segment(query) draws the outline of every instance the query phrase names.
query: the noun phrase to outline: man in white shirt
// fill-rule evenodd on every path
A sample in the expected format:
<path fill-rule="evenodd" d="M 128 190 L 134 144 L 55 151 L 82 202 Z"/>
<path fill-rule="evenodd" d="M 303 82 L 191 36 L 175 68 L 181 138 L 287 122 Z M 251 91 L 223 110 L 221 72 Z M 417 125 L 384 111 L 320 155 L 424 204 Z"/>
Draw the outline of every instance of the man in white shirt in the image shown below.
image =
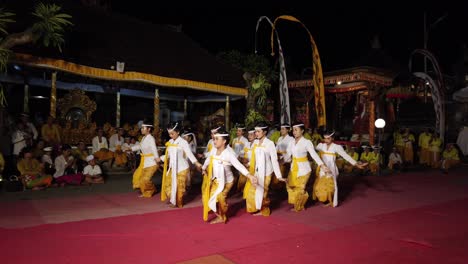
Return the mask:
<path fill-rule="evenodd" d="M 83 173 L 85 177 L 86 182 L 90 183 L 104 183 L 104 180 L 102 176 L 102 171 L 99 165 L 97 165 L 93 155 L 89 155 L 86 159 L 88 163 L 88 165 L 84 168 Z"/>
<path fill-rule="evenodd" d="M 399 171 L 400 170 L 403 163 L 401 156 L 398 152 L 397 148 L 395 147 L 393 147 L 392 152 L 389 156 L 388 168 L 392 171 L 395 169 Z"/>
<path fill-rule="evenodd" d="M 280 136 L 277 141 L 276 146 L 277 153 L 281 172 L 282 175 L 288 175 L 289 171 L 289 165 L 288 163 L 284 163 L 283 157 L 287 152 L 288 145 L 293 141 L 294 141 L 294 138 L 289 135 L 290 129 L 291 128 L 289 124 L 285 123 L 281 125 L 280 130 Z M 283 186 L 274 176 L 272 179 L 271 185 L 272 189 L 279 189 L 283 187 Z"/>
<path fill-rule="evenodd" d="M 26 128 L 26 131 L 31 134 L 31 136 L 34 141 L 37 140 L 38 136 L 38 132 L 36 128 L 33 123 L 30 122 L 29 117 L 30 117 L 29 114 L 25 113 L 22 113 L 20 116 L 21 121 L 22 121 Z"/>

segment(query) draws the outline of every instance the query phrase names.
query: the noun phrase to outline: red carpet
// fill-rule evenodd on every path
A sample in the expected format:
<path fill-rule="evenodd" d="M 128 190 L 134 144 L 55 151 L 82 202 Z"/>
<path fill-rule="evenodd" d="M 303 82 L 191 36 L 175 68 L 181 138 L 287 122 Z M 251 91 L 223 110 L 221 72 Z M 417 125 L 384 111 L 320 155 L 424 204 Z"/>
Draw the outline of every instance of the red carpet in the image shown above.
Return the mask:
<path fill-rule="evenodd" d="M 150 213 L 54 224 L 41 224 L 41 214 L 49 213 L 48 217 L 70 214 L 70 210 L 53 210 L 54 200 L 32 201 L 21 201 L 7 206 L 0 219 L 6 223 L 28 219 L 26 224 L 35 225 L 31 221 L 38 221 L 34 227 L 6 229 L 0 228 L 1 263 L 55 264 L 74 263 L 173 263 L 194 260 L 188 263 L 345 263 L 468 263 L 468 200 L 467 193 L 468 179 L 463 171 L 460 175 L 443 176 L 420 173 L 399 175 L 389 178 L 367 178 L 353 186 L 349 183 L 352 190 L 338 208 L 325 208 L 319 205 L 315 205 L 300 213 L 290 212 L 284 201 L 274 207 L 272 217 L 254 217 L 244 212 L 243 202 L 231 205 L 230 211 L 234 214 L 226 225 L 212 225 L 202 222 L 202 207 L 180 209 Z M 140 201 L 129 194 L 127 198 L 108 196 L 93 204 L 93 198 L 84 197 L 82 204 L 78 198 L 55 204 L 70 206 L 75 214 L 86 214 L 86 210 L 104 210 L 141 206 L 138 210 L 145 210 L 149 207 L 167 207 L 155 199 Z M 49 202 L 52 206 L 44 212 L 45 202 Z M 139 212 L 126 209 L 130 213 Z"/>
<path fill-rule="evenodd" d="M 1 230 L 2 238 L 0 248 L 12 248 L 1 255 L 12 263 L 135 263 L 139 262 L 150 263 L 170 263 L 251 246 L 268 242 L 268 241 L 285 239 L 306 233 L 312 234 L 320 230 L 311 227 L 287 222 L 275 218 L 255 217 L 240 211 L 227 225 L 210 225 L 202 221 L 202 209 L 198 207 L 171 211 L 96 220 L 44 225 L 36 227 L 12 230 Z"/>
<path fill-rule="evenodd" d="M 224 253 L 225 257 L 237 263 L 380 263 L 468 263 L 468 200 L 462 200 L 435 206 L 409 210 L 377 217 L 378 220 L 330 231 L 308 234 L 298 237 L 262 244 L 247 248 Z"/>
<path fill-rule="evenodd" d="M 171 263 L 216 254 L 220 254 L 236 263 L 438 263 L 465 263 L 468 259 L 468 199 L 435 206 L 425 207 L 377 216 L 374 221 L 328 231 L 322 231 L 309 225 L 298 224 L 278 217 L 254 217 L 239 211 L 227 225 L 211 225 L 201 222 L 201 208 L 193 208 L 139 215 L 47 225 L 13 230 L 2 229 L 0 247 L 7 250 L 1 256 L 8 263 L 156 263 Z"/>

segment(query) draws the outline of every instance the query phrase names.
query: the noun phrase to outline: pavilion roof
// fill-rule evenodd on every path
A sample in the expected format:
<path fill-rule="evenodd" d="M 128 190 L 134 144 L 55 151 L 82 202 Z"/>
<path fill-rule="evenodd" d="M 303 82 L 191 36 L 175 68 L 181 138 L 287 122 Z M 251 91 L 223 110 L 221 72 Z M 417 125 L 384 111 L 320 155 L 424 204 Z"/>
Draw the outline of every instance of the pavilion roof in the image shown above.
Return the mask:
<path fill-rule="evenodd" d="M 73 16 L 72 21 L 74 25 L 66 35 L 66 42 L 61 53 L 54 49 L 30 46 L 16 47 L 13 59 L 14 63 L 22 63 L 27 65 L 73 73 L 79 75 L 98 79 L 148 83 L 172 88 L 177 87 L 187 88 L 230 95 L 240 95 L 245 96 L 247 92 L 241 71 L 219 60 L 181 31 L 171 27 L 149 23 L 124 15 L 106 12 L 102 10 L 85 7 L 74 1 L 63 1 L 63 12 Z M 110 67 L 115 66 L 117 62 L 125 62 L 125 73 L 120 73 Z M 10 8 L 17 12 L 25 12 L 24 18 L 28 17 L 24 8 Z M 18 7 L 20 3 L 25 7 L 24 1 L 14 1 Z M 17 14 L 17 21 L 20 21 L 21 14 Z"/>

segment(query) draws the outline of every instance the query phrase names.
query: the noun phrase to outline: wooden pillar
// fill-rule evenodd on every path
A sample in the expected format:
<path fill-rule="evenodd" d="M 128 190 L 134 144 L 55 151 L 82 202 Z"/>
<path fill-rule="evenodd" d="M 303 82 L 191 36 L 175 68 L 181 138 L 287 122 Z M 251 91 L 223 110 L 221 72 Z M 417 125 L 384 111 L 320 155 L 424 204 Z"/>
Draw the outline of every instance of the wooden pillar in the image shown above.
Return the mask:
<path fill-rule="evenodd" d="M 160 106 L 159 89 L 156 88 L 155 90 L 154 101 L 154 129 L 155 131 L 159 131 L 159 125 L 160 119 L 159 121 Z"/>
<path fill-rule="evenodd" d="M 120 91 L 117 92 L 116 105 L 116 126 L 117 128 L 120 127 L 121 115 L 121 108 L 120 95 Z"/>
<path fill-rule="evenodd" d="M 309 100 L 307 100 L 306 103 L 306 111 L 305 126 L 306 128 L 310 128 L 310 113 Z"/>
<path fill-rule="evenodd" d="M 369 104 L 369 143 L 371 146 L 374 145 L 375 141 L 375 101 L 374 102 L 373 98 L 368 98 L 370 99 Z"/>
<path fill-rule="evenodd" d="M 56 83 L 57 79 L 57 72 L 53 72 L 51 78 L 51 86 L 50 105 L 50 116 L 56 118 L 56 103 L 57 99 L 56 95 L 57 91 Z"/>
<path fill-rule="evenodd" d="M 187 103 L 188 103 L 187 99 L 184 99 L 184 122 L 187 118 Z"/>
<path fill-rule="evenodd" d="M 230 100 L 229 96 L 226 96 L 226 100 L 225 115 L 225 127 L 228 132 L 230 129 L 230 103 L 229 99 Z"/>
<path fill-rule="evenodd" d="M 26 82 L 24 85 L 24 90 L 23 107 L 23 112 L 28 113 L 29 113 L 29 86 Z"/>

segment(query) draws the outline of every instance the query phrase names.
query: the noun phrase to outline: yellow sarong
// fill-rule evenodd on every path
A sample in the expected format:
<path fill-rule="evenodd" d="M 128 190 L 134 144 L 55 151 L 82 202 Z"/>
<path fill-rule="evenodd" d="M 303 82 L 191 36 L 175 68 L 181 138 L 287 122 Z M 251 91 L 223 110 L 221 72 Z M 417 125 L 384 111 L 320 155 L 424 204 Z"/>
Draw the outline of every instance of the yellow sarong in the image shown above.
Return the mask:
<path fill-rule="evenodd" d="M 288 176 L 288 181 L 286 186 L 288 194 L 288 203 L 294 205 L 294 208 L 297 212 L 303 210 L 306 203 L 308 199 L 309 195 L 305 190 L 305 187 L 310 177 L 311 173 L 298 177 L 298 162 L 308 162 L 307 156 L 298 158 L 293 157 L 291 170 Z"/>

